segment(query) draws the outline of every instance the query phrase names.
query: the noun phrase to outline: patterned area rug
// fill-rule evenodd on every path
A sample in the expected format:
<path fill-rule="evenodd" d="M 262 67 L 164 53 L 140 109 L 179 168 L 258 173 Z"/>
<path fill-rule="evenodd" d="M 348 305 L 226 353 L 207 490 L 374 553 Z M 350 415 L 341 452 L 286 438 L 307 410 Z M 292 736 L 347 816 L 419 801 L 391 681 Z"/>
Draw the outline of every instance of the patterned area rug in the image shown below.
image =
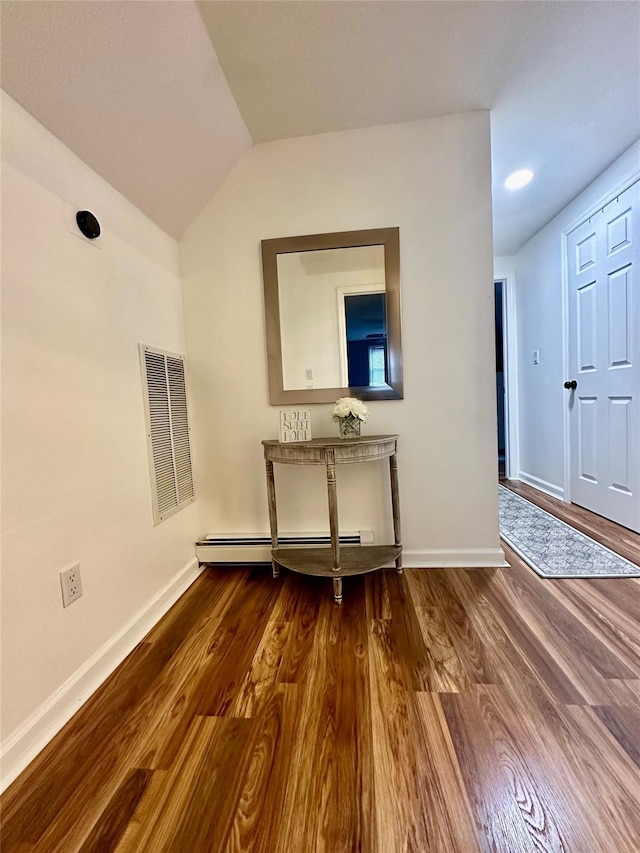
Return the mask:
<path fill-rule="evenodd" d="M 564 522 L 503 486 L 499 486 L 500 531 L 502 537 L 513 550 L 541 577 L 552 578 L 567 578 L 640 577 L 640 567 L 620 556 Z"/>

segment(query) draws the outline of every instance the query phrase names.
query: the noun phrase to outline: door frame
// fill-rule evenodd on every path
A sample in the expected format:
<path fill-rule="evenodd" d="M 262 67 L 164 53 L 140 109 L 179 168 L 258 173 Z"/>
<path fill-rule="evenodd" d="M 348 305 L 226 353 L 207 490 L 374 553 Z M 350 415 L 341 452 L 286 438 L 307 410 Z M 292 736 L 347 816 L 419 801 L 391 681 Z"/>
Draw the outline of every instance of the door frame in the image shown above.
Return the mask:
<path fill-rule="evenodd" d="M 359 284 L 339 286 L 336 288 L 339 348 L 340 368 L 342 387 L 349 388 L 348 373 L 348 356 L 346 322 L 346 310 L 345 297 L 354 295 L 367 294 L 386 293 L 385 282 L 379 283 Z"/>
<path fill-rule="evenodd" d="M 505 398 L 504 402 L 505 420 L 505 478 L 517 478 L 519 474 L 519 423 L 517 355 L 516 275 L 514 271 L 510 271 L 505 274 L 499 275 L 494 275 L 494 282 L 502 282 L 503 355 L 503 363 Z"/>
<path fill-rule="evenodd" d="M 570 357 L 569 350 L 569 308 L 568 279 L 569 275 L 568 264 L 568 239 L 570 234 L 613 201 L 621 194 L 640 180 L 640 169 L 636 169 L 621 183 L 613 189 L 608 191 L 586 210 L 578 216 L 567 226 L 561 230 L 561 255 L 562 315 L 562 364 L 564 380 L 571 379 L 568 374 Z M 564 466 L 564 485 L 562 501 L 571 503 L 571 445 L 570 424 L 569 395 L 566 395 L 563 405 L 563 444 Z"/>

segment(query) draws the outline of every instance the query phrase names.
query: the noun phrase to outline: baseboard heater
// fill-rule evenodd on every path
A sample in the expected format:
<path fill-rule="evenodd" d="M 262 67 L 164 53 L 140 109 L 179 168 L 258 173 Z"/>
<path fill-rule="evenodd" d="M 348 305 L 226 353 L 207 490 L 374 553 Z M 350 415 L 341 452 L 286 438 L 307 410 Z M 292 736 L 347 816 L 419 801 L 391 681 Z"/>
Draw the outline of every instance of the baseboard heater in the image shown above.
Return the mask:
<path fill-rule="evenodd" d="M 196 557 L 200 563 L 218 564 L 251 563 L 271 563 L 271 539 L 269 534 L 258 534 L 211 534 L 195 542 Z M 309 547 L 330 546 L 330 535 L 326 533 L 282 533 L 278 535 L 278 547 Z M 374 538 L 373 531 L 341 532 L 339 539 L 340 545 L 373 545 Z"/>

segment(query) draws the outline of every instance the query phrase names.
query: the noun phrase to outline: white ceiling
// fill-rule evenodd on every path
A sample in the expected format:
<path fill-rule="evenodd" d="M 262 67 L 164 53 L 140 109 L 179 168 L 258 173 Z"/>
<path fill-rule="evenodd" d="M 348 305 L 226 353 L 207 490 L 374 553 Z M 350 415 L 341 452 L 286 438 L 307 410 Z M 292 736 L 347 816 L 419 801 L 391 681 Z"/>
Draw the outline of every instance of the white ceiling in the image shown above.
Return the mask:
<path fill-rule="evenodd" d="M 494 221 L 494 247 L 496 255 L 512 254 L 597 176 L 640 135 L 640 4 L 633 2 L 573 2 L 494 0 L 403 2 L 345 2 L 330 0 L 303 2 L 232 2 L 200 2 L 199 7 L 235 99 L 255 142 L 383 124 L 478 109 L 492 109 Z M 501 186 L 507 174 L 528 165 L 536 171 L 536 181 L 516 194 Z"/>
<path fill-rule="evenodd" d="M 173 237 L 179 238 L 251 145 L 251 140 L 209 41 L 195 3 L 128 0 L 17 0 L 0 0 L 2 88 L 122 194 Z"/>
<path fill-rule="evenodd" d="M 2 0 L 2 86 L 83 159 L 173 236 L 179 237 L 253 142 L 391 123 L 478 109 L 492 109 L 495 254 L 512 254 L 640 136 L 640 4 L 623 0 L 523 0 L 366 0 L 360 3 L 329 0 L 206 0 L 196 5 L 189 0 L 140 0 L 15 2 Z M 537 171 L 534 183 L 512 194 L 501 187 L 506 174 L 527 165 Z"/>

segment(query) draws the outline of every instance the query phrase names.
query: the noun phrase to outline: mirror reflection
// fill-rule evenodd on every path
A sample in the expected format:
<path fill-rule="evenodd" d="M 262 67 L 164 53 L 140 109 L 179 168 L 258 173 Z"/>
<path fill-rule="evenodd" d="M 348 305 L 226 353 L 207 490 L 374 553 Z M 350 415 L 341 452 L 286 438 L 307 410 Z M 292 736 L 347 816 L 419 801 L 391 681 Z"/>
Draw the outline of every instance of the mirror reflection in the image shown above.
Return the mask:
<path fill-rule="evenodd" d="M 272 405 L 320 402 L 331 402 L 341 396 L 356 396 L 365 399 L 402 399 L 402 362 L 400 320 L 399 231 L 396 227 L 262 240 L 262 251 L 270 401 Z"/>
<path fill-rule="evenodd" d="M 283 384 L 284 390 L 362 386 L 386 386 L 387 342 L 385 290 L 384 245 L 374 245 L 326 250 L 278 254 L 277 261 L 282 357 Z"/>

